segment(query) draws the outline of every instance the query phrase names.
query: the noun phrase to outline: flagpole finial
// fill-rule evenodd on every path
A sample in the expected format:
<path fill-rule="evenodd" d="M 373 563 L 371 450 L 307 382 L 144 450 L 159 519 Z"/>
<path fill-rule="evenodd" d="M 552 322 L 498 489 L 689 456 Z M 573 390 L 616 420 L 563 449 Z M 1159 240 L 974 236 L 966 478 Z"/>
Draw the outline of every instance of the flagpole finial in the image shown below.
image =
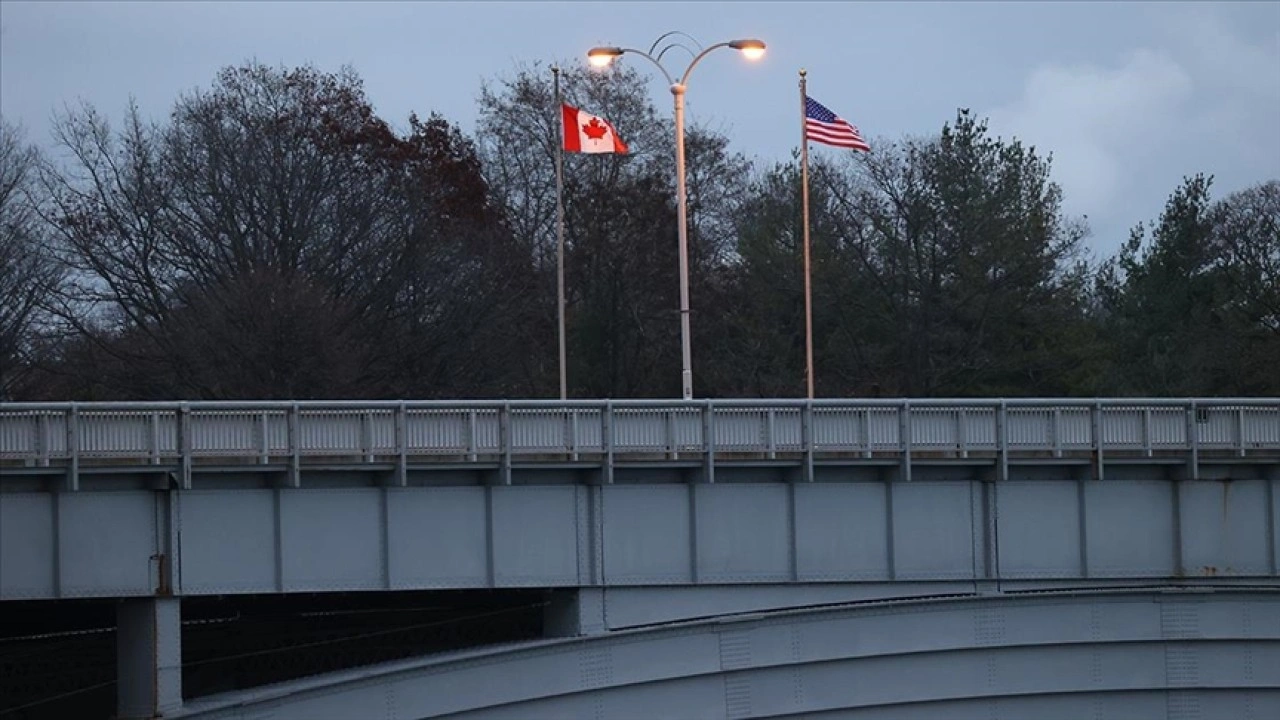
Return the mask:
<path fill-rule="evenodd" d="M 803 68 L 802 67 L 799 71 L 799 75 L 803 78 L 807 75 L 807 70 Z"/>

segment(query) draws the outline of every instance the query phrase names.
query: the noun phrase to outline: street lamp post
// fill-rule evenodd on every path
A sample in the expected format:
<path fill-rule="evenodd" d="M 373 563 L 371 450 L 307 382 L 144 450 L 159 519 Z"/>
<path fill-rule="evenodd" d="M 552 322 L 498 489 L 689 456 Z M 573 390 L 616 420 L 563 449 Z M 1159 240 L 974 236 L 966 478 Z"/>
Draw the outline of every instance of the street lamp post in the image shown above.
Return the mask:
<path fill-rule="evenodd" d="M 756 39 L 741 39 L 714 44 L 704 49 L 694 57 L 677 82 L 660 62 L 662 55 L 673 47 L 681 46 L 676 43 L 668 44 L 655 58 L 652 54 L 663 40 L 678 32 L 672 31 L 660 36 L 647 53 L 636 49 L 616 47 L 595 47 L 588 52 L 588 62 L 597 67 L 604 67 L 625 53 L 640 55 L 656 65 L 668 82 L 673 96 L 676 152 L 676 180 L 679 248 L 680 302 L 682 353 L 682 391 L 684 400 L 693 398 L 690 335 L 690 318 L 688 276 L 687 210 L 684 132 L 684 99 L 690 74 L 699 61 L 713 50 L 724 47 L 738 50 L 751 61 L 762 57 L 765 51 L 765 43 Z"/>

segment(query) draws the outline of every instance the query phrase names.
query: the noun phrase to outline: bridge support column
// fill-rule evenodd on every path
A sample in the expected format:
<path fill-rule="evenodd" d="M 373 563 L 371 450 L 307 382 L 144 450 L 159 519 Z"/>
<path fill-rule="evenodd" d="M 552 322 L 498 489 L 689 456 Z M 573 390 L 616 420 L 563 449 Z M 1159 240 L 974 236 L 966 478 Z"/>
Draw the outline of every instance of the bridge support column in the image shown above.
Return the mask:
<path fill-rule="evenodd" d="M 182 704 L 181 632 L 180 598 L 131 598 L 121 601 L 117 607 L 117 717 L 121 720 L 137 720 L 157 718 L 180 708 Z"/>
<path fill-rule="evenodd" d="M 550 590 L 549 602 L 544 611 L 544 633 L 549 637 L 570 637 L 602 634 L 608 631 L 605 619 L 604 590 L 600 588 Z"/>

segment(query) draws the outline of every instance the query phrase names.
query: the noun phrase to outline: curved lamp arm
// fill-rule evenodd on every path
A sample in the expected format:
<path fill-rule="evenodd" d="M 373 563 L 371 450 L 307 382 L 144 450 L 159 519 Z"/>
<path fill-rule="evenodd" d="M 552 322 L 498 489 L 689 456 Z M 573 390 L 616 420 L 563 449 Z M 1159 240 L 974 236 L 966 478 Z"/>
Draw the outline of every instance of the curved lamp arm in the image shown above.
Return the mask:
<path fill-rule="evenodd" d="M 697 46 L 701 49 L 701 43 L 690 35 L 681 31 L 675 30 L 666 32 L 662 35 L 654 42 L 649 51 L 651 55 L 663 40 L 674 35 L 680 35 L 687 39 Z"/>
<path fill-rule="evenodd" d="M 675 84 L 675 81 L 663 65 L 656 59 L 648 53 L 640 50 L 628 48 L 622 48 L 620 53 L 629 53 L 639 55 L 645 58 L 657 66 L 667 80 L 669 84 Z"/>
<path fill-rule="evenodd" d="M 702 50 L 693 59 L 687 67 L 678 83 L 660 61 L 651 54 L 635 48 L 607 47 L 594 48 L 588 53 L 588 57 L 603 57 L 605 65 L 612 59 L 628 53 L 642 56 L 655 65 L 673 88 L 686 86 L 694 67 L 708 54 L 712 51 L 723 47 L 730 47 L 744 52 L 751 60 L 760 55 L 752 56 L 752 52 L 762 53 L 766 47 L 762 41 L 755 39 L 739 39 L 714 44 Z M 663 36 L 664 38 L 674 33 L 674 31 Z"/>
<path fill-rule="evenodd" d="M 731 46 L 732 42 L 721 42 L 712 45 L 701 51 L 690 63 L 686 69 L 680 81 L 680 85 L 687 86 L 688 79 L 694 68 L 702 58 L 711 52 L 719 48 Z"/>

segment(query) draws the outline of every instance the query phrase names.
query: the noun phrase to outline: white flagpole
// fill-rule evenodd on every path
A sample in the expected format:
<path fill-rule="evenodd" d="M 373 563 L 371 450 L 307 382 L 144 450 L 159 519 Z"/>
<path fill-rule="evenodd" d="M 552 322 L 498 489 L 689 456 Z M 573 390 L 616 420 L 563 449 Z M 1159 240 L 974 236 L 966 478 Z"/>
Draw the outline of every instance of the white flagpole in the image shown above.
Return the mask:
<path fill-rule="evenodd" d="M 563 125 L 562 102 L 560 90 L 560 68 L 553 65 L 552 70 L 554 79 L 555 111 L 559 123 L 562 127 L 562 132 L 555 139 L 557 231 L 558 238 L 557 247 L 558 326 L 559 356 L 559 383 L 561 400 L 567 399 L 566 341 L 565 318 L 565 269 L 564 265 L 565 245 L 565 234 L 563 192 Z"/>
<path fill-rule="evenodd" d="M 812 313 L 810 267 L 810 233 L 808 179 L 807 114 L 806 103 L 807 94 L 806 81 L 807 71 L 802 68 L 799 72 L 802 140 L 801 148 L 803 234 L 803 261 L 805 317 L 806 373 L 807 398 L 814 399 L 814 381 L 812 327 Z"/>

